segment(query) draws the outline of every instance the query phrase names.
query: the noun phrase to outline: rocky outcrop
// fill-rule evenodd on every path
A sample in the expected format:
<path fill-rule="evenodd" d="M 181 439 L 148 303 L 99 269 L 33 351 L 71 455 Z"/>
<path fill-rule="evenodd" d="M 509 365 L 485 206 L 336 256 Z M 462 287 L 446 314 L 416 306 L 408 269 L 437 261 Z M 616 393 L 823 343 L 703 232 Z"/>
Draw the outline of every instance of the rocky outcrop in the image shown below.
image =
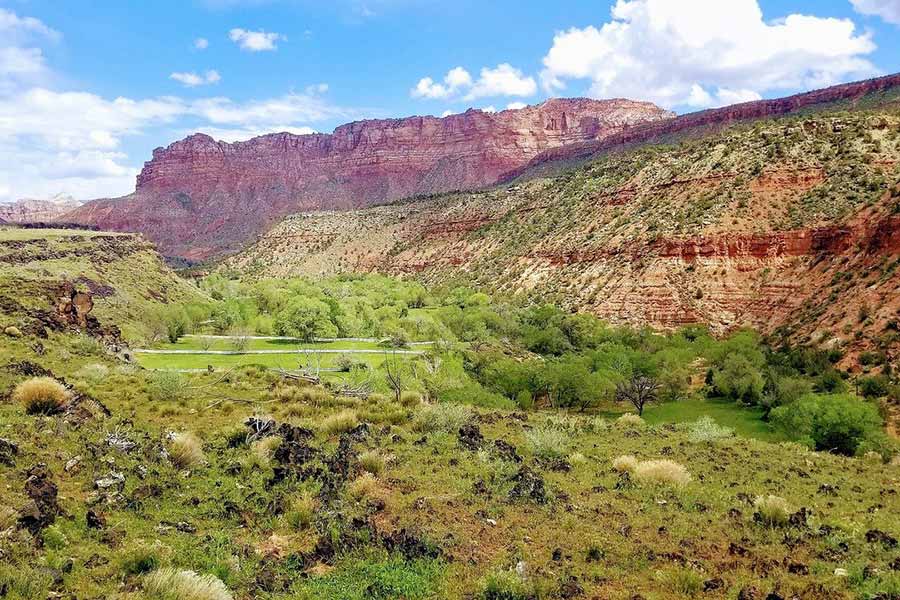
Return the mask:
<path fill-rule="evenodd" d="M 620 135 L 639 123 L 669 119 L 674 115 L 649 103 L 624 100 L 553 99 L 536 106 L 493 113 L 473 110 L 443 118 L 427 117 L 362 121 L 340 126 L 331 134 L 295 135 L 287 133 L 272 134 L 229 145 L 199 133 L 155 151 L 138 177 L 135 193 L 122 199 L 94 201 L 67 215 L 68 219 L 109 229 L 144 232 L 167 255 L 200 260 L 240 248 L 242 244 L 291 212 L 359 208 L 400 198 L 484 187 L 548 149 Z"/>
<path fill-rule="evenodd" d="M 22 199 L 9 203 L 0 203 L 0 223 L 18 223 L 51 222 L 56 220 L 63 215 L 79 207 L 82 203 L 67 195 L 61 194 L 49 199 Z"/>
<path fill-rule="evenodd" d="M 717 109 L 712 109 L 679 116 L 673 119 L 636 125 L 604 138 L 546 150 L 524 165 L 504 175 L 501 181 L 511 181 L 532 171 L 538 171 L 541 166 L 586 158 L 621 147 L 666 140 L 679 136 L 699 136 L 723 129 L 735 123 L 774 117 L 844 102 L 851 105 L 867 96 L 896 90 L 900 85 L 900 73 L 888 76 L 835 86 L 783 98 L 748 102 Z M 900 96 L 894 102 L 900 102 Z"/>

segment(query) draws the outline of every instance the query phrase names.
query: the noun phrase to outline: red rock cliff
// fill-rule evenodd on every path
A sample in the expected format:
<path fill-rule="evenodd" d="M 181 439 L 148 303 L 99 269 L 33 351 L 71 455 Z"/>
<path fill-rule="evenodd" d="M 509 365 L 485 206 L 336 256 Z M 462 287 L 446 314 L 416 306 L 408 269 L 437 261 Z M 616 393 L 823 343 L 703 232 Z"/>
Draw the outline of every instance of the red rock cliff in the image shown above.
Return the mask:
<path fill-rule="evenodd" d="M 639 123 L 669 119 L 674 115 L 649 103 L 624 100 L 553 99 L 536 106 L 490 114 L 475 110 L 444 118 L 426 117 L 362 121 L 340 126 L 331 134 L 296 135 L 280 132 L 229 145 L 199 133 L 155 151 L 138 177 L 135 193 L 122 199 L 93 201 L 67 217 L 110 229 L 144 232 L 166 255 L 202 259 L 235 250 L 285 215 L 297 211 L 356 208 L 410 196 L 476 188 L 495 183 L 501 175 L 520 167 L 544 150 L 617 136 Z"/>

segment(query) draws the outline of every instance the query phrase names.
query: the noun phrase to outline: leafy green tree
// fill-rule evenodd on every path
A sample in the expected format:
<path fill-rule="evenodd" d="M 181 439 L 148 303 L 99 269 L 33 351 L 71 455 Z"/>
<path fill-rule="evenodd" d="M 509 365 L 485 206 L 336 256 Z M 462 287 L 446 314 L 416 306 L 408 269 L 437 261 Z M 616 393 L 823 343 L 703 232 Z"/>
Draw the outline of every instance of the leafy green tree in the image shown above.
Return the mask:
<path fill-rule="evenodd" d="M 765 383 L 763 376 L 758 367 L 744 354 L 735 353 L 725 357 L 720 367 L 713 372 L 712 380 L 715 390 L 719 395 L 749 404 L 756 404 L 760 401 Z"/>
<path fill-rule="evenodd" d="M 772 409 L 771 422 L 792 437 L 808 443 L 817 450 L 822 450 L 849 456 L 854 455 L 866 439 L 875 438 L 881 433 L 883 422 L 877 407 L 873 404 L 850 395 L 824 395 L 808 394 L 794 403 Z"/>
<path fill-rule="evenodd" d="M 293 300 L 277 316 L 275 322 L 275 331 L 280 335 L 294 337 L 307 341 L 311 341 L 317 337 L 335 337 L 338 333 L 338 329 L 332 321 L 330 307 L 323 302 L 312 298 L 301 297 Z"/>

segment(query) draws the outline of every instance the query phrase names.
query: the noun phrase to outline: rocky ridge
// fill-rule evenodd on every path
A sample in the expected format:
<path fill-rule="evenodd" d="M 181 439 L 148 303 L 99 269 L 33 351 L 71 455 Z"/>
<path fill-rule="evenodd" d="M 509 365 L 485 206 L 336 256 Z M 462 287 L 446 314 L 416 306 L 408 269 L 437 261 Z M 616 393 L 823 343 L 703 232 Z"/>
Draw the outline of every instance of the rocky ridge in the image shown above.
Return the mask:
<path fill-rule="evenodd" d="M 601 139 L 643 122 L 670 118 L 674 115 L 649 103 L 626 100 L 554 99 L 535 106 L 492 114 L 476 110 L 443 118 L 427 117 L 362 121 L 340 126 L 331 134 L 295 135 L 287 133 L 272 134 L 229 145 L 199 133 L 155 151 L 138 176 L 135 193 L 122 199 L 93 201 L 67 215 L 68 219 L 113 230 L 144 232 L 166 255 L 201 260 L 235 250 L 291 212 L 315 210 L 352 209 L 401 198 L 488 186 L 546 149 Z"/>

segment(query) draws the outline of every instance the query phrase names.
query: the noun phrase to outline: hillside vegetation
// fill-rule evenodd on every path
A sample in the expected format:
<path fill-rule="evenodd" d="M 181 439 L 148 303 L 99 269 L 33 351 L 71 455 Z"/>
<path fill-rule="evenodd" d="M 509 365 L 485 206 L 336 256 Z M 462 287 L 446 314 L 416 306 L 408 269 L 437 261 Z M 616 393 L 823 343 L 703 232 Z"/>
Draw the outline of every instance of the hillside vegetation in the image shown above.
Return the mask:
<path fill-rule="evenodd" d="M 897 351 L 898 279 L 900 200 L 900 116 L 895 104 L 871 101 L 854 112 L 821 112 L 739 125 L 705 137 L 611 152 L 554 177 L 523 180 L 507 187 L 480 192 L 424 198 L 358 211 L 290 216 L 248 250 L 227 261 L 225 268 L 253 277 L 371 271 L 408 275 L 433 284 L 462 279 L 482 289 L 551 300 L 565 307 L 589 311 L 610 322 L 673 329 L 689 323 L 707 323 L 717 333 L 748 325 L 796 342 L 847 348 L 848 364 L 866 352 L 877 355 L 879 364 Z"/>
<path fill-rule="evenodd" d="M 769 346 L 749 329 L 718 340 L 696 325 L 666 334 L 606 324 L 587 314 L 572 314 L 551 303 L 487 294 L 462 286 L 431 287 L 381 276 L 245 281 L 213 275 L 165 306 L 147 304 L 149 342 L 158 347 L 196 343 L 185 334 L 222 335 L 216 345 L 255 335 L 287 335 L 309 345 L 323 338 L 372 338 L 383 350 L 382 363 L 348 365 L 341 378 L 322 381 L 250 364 L 192 373 L 149 371 L 118 359 L 77 325 L 40 338 L 32 328 L 6 332 L 0 339 L 0 508 L 0 590 L 5 598 L 226 599 L 426 599 L 719 598 L 896 598 L 900 592 L 900 565 L 897 443 L 884 434 L 878 398 L 897 394 L 886 376 L 860 386 L 860 395 L 839 367 L 840 352 Z M 96 252 L 96 240 L 69 238 L 70 254 Z M 426 340 L 425 353 L 400 361 L 394 352 Z M 111 270 L 103 283 L 117 290 L 130 287 Z M 48 281 L 56 281 L 53 258 L 46 254 Z M 243 348 L 264 348 L 273 341 L 254 340 Z M 160 265 L 159 276 L 178 281 Z"/>

